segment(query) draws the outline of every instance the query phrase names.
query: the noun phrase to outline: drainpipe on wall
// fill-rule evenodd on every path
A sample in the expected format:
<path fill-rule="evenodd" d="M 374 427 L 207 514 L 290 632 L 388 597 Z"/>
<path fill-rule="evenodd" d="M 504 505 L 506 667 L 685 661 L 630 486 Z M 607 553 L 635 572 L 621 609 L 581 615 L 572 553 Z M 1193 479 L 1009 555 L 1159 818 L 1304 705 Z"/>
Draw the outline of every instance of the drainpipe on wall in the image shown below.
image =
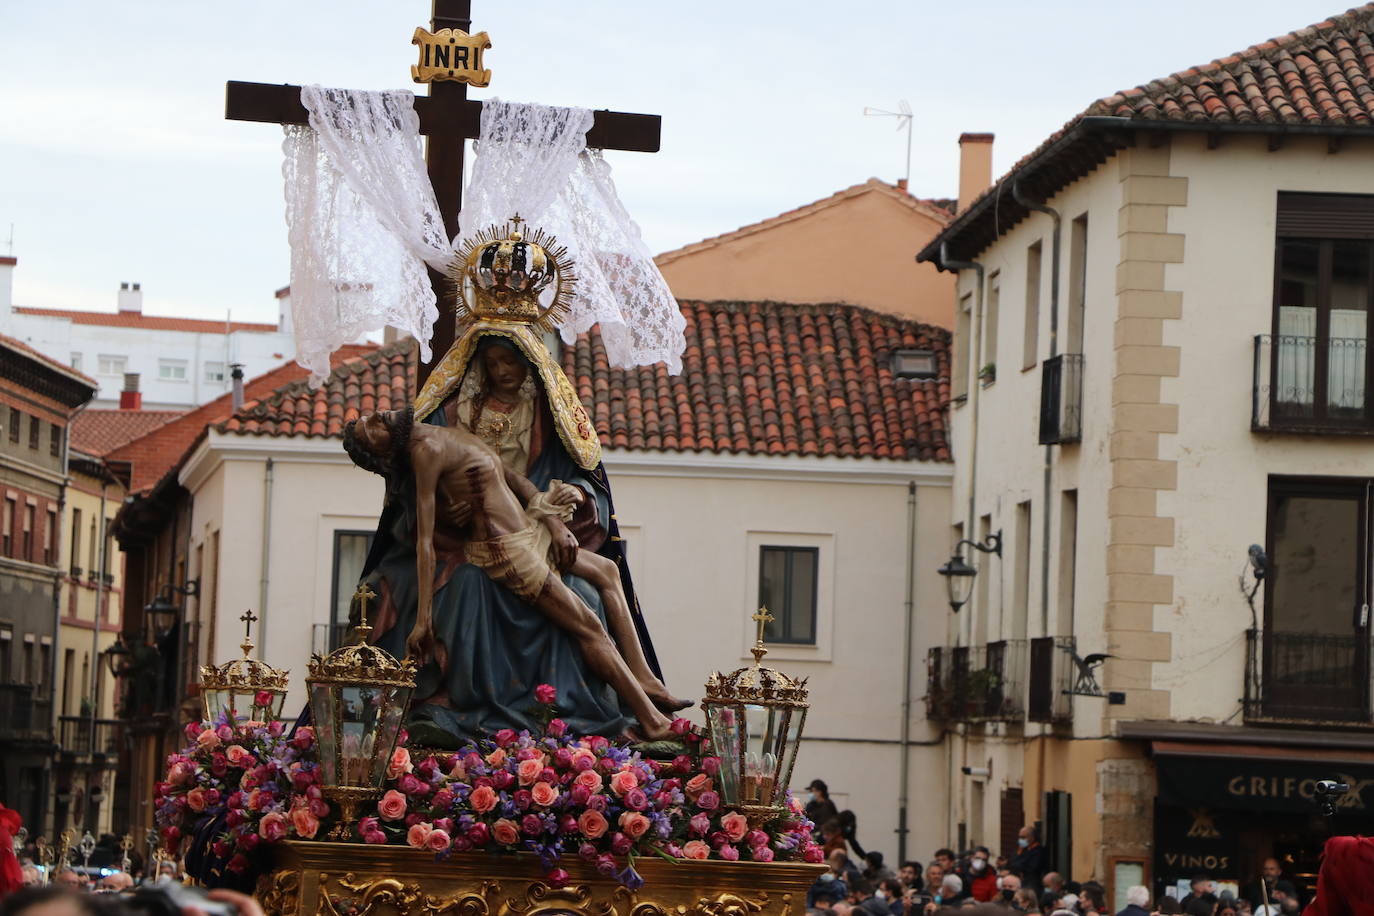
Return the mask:
<path fill-rule="evenodd" d="M 908 482 L 908 498 L 907 502 L 908 530 L 906 559 L 907 563 L 904 626 L 904 663 L 900 761 L 900 781 L 898 797 L 898 864 L 907 861 L 907 839 L 909 831 L 907 826 L 912 686 L 913 651 L 915 564 L 917 506 L 917 483 L 913 480 Z"/>
<path fill-rule="evenodd" d="M 100 699 L 99 694 L 99 641 L 103 611 L 104 598 L 106 593 L 105 578 L 107 559 L 106 555 L 108 538 L 105 537 L 105 514 L 109 481 L 102 476 L 99 516 L 97 524 L 97 535 L 100 539 L 94 622 L 91 645 L 90 690 L 92 710 L 90 720 L 90 753 L 94 753 L 95 748 L 97 720 L 99 716 Z"/>
<path fill-rule="evenodd" d="M 269 458 L 265 461 L 264 478 L 263 523 L 261 542 L 261 572 L 258 615 L 259 635 L 257 642 L 260 660 L 265 655 L 268 611 L 267 603 L 269 583 L 272 495 L 273 487 L 273 459 Z"/>
<path fill-rule="evenodd" d="M 971 371 L 981 357 L 980 340 L 984 295 L 985 270 L 983 264 L 972 261 L 962 261 L 950 259 L 947 252 L 947 242 L 941 242 L 940 262 L 943 267 L 954 270 L 973 270 L 976 275 L 975 300 L 970 325 L 970 337 L 967 364 L 963 369 L 970 377 L 968 385 L 970 414 L 970 440 L 968 450 L 968 495 L 966 519 L 963 537 L 972 540 L 977 540 L 975 528 L 976 514 L 977 448 L 978 442 L 979 396 L 981 387 L 975 371 Z M 959 626 L 960 635 L 959 644 L 967 643 L 971 638 L 972 628 L 970 615 L 965 615 Z M 964 637 L 964 630 L 968 630 L 968 636 Z"/>
<path fill-rule="evenodd" d="M 1058 306 L 1060 275 L 1061 230 L 1061 216 L 1057 211 L 1042 203 L 1037 203 L 1023 196 L 1019 179 L 1013 182 L 1012 195 L 1015 201 L 1031 210 L 1049 215 L 1053 221 L 1051 263 L 1049 358 L 1057 356 Z M 1043 475 L 1041 597 L 1042 636 L 1050 636 L 1049 623 L 1049 598 L 1050 544 L 1052 529 L 1052 445 L 1044 445 Z"/>
<path fill-rule="evenodd" d="M 50 732 L 55 738 L 60 736 L 58 717 L 59 709 L 56 700 L 56 690 L 58 679 L 61 624 L 61 608 L 64 546 L 60 538 L 65 510 L 67 490 L 70 483 L 69 468 L 71 427 L 75 420 L 88 406 L 89 402 L 81 405 L 68 417 L 64 430 L 61 463 L 61 479 L 57 503 L 57 511 L 54 517 L 57 522 L 57 531 L 48 533 L 53 545 L 53 559 L 58 566 L 53 578 L 53 621 L 52 640 L 47 677 L 48 695 L 50 708 L 49 715 Z M 54 794 L 50 791 L 45 793 L 42 815 L 43 822 L 47 824 L 49 817 L 47 798 Z M 55 809 L 52 813 L 55 818 Z"/>

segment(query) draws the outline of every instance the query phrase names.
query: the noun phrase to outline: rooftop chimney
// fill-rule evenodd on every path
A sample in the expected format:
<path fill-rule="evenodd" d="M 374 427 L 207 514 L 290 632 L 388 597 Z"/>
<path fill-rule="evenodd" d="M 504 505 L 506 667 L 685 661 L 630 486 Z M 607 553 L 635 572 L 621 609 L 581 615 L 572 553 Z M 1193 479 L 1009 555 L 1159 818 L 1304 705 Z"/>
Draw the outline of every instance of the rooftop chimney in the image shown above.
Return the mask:
<path fill-rule="evenodd" d="M 899 190 L 906 191 L 908 190 L 908 179 L 904 177 L 896 180 L 896 185 Z"/>
<path fill-rule="evenodd" d="M 122 282 L 118 295 L 118 313 L 124 313 L 141 314 L 142 308 L 142 300 L 141 283 Z"/>
<path fill-rule="evenodd" d="M 231 397 L 231 404 L 233 411 L 237 411 L 243 406 L 245 397 L 244 390 L 244 380 L 243 364 L 235 363 L 231 367 L 232 390 Z"/>
<path fill-rule="evenodd" d="M 125 373 L 123 377 L 124 383 L 120 396 L 120 410 L 140 410 L 142 403 L 142 397 L 139 389 L 140 373 Z"/>
<path fill-rule="evenodd" d="M 959 181 L 957 207 L 960 213 L 964 212 L 968 207 L 992 182 L 992 149 L 994 137 L 993 133 L 964 133 L 959 138 L 960 154 Z"/>
<path fill-rule="evenodd" d="M 12 304 L 12 286 L 14 269 L 17 264 L 17 258 L 10 256 L 0 256 L 0 311 L 7 312 Z"/>

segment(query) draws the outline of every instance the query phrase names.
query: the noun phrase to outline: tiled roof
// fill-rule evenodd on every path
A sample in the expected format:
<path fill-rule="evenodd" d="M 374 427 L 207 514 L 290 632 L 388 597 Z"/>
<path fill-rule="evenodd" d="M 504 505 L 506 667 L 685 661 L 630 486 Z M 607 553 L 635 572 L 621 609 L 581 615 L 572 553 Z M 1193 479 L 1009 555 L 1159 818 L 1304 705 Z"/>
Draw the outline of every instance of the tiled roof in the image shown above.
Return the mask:
<path fill-rule="evenodd" d="M 289 383 L 256 403 L 248 404 L 226 419 L 213 425 L 216 431 L 255 435 L 322 437 L 342 437 L 344 423 L 365 412 L 396 409 L 409 404 L 418 362 L 413 339 L 406 338 L 337 366 L 319 388 L 311 389 L 305 380 Z"/>
<path fill-rule="evenodd" d="M 1374 124 L 1374 90 L 1371 86 L 1371 72 L 1374 68 L 1374 3 L 1254 46 L 1237 53 L 1099 100 L 1084 113 L 1137 119 L 1219 123 L 1259 123 L 1321 125 Z"/>
<path fill-rule="evenodd" d="M 98 382 L 75 369 L 60 362 L 42 353 L 23 341 L 0 333 L 0 346 L 4 346 L 15 350 L 53 371 L 98 390 Z"/>
<path fill-rule="evenodd" d="M 172 410 L 89 409 L 77 415 L 72 424 L 71 433 L 72 447 L 89 455 L 102 456 L 135 439 L 143 436 L 181 415 L 186 411 Z"/>
<path fill-rule="evenodd" d="M 610 368 L 597 330 L 563 350 L 563 367 L 590 411 L 606 447 L 619 449 L 949 461 L 943 409 L 949 398 L 949 333 L 942 329 L 851 305 L 788 305 L 772 303 L 682 302 L 687 342 L 682 375 L 670 376 L 661 365 L 628 370 Z M 939 380 L 915 381 L 894 378 L 889 363 L 893 349 L 934 349 L 939 357 Z"/>
<path fill-rule="evenodd" d="M 225 394 L 113 450 L 105 456 L 107 460 L 129 462 L 131 466 L 130 494 L 152 488 L 170 470 L 177 466 L 187 451 L 204 433 L 207 427 L 226 419 L 233 414 L 231 394 Z M 292 361 L 245 382 L 245 409 L 251 407 L 257 400 L 268 397 L 282 387 L 306 378 L 309 372 Z M 375 350 L 376 345 L 347 345 L 333 355 L 332 360 L 336 366 Z"/>
<path fill-rule="evenodd" d="M 1013 199 L 1010 182 L 1021 180 L 1027 193 L 1044 200 L 1091 170 L 1123 146 L 1130 129 L 1241 130 L 1263 133 L 1374 133 L 1374 6 L 1374 2 L 1220 59 L 1097 100 L 1016 163 L 1002 178 L 962 210 L 957 218 L 921 250 L 917 260 L 938 262 L 941 243 L 949 243 L 951 258 L 971 259 L 988 243 L 1023 219 L 1029 211 Z"/>
<path fill-rule="evenodd" d="M 659 254 L 654 258 L 658 264 L 665 265 L 679 258 L 807 216 L 862 194 L 875 192 L 887 195 L 941 224 L 947 223 L 953 214 L 950 208 L 944 207 L 942 199 L 927 200 L 915 197 L 905 190 L 876 178 L 871 178 L 866 182 L 854 185 L 829 196 L 758 222 L 741 227 L 729 232 Z"/>
<path fill-rule="evenodd" d="M 595 420 L 604 446 L 619 449 L 949 461 L 943 409 L 949 397 L 949 333 L 939 328 L 850 305 L 790 305 L 771 303 L 681 302 L 688 336 L 682 375 L 670 377 L 661 365 L 630 370 L 610 369 L 597 330 L 563 350 L 562 365 Z M 212 426 L 218 431 L 251 435 L 341 437 L 343 424 L 363 411 L 394 408 L 410 400 L 416 363 L 413 341 L 402 341 L 336 368 L 319 390 L 296 381 Z M 939 381 L 894 379 L 889 365 L 893 349 L 928 348 L 938 353 Z"/>
<path fill-rule="evenodd" d="M 279 329 L 276 323 L 229 322 L 214 320 L 151 316 L 133 312 L 109 313 L 16 306 L 11 309 L 18 314 L 65 318 L 76 324 L 125 327 L 147 330 L 162 330 L 207 333 L 226 333 L 230 331 L 265 332 L 276 333 Z"/>

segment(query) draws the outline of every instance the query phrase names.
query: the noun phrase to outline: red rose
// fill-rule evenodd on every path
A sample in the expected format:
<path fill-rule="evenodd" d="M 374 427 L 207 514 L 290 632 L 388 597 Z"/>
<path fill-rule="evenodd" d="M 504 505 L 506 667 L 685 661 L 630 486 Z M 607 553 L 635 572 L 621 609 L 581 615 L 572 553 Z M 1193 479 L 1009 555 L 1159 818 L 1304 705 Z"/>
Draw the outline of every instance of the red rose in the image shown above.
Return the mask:
<path fill-rule="evenodd" d="M 557 691 L 551 684 L 539 684 L 535 690 L 535 697 L 537 702 L 546 705 L 552 705 L 556 702 L 557 696 Z"/>

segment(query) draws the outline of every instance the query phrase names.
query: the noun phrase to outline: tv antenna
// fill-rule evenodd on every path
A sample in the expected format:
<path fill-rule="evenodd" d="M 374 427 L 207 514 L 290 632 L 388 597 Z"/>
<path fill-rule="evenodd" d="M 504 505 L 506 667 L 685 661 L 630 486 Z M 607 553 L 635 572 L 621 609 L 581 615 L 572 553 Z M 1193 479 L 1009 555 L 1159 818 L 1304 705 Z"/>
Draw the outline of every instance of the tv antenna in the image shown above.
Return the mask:
<path fill-rule="evenodd" d="M 905 129 L 907 133 L 905 182 L 909 185 L 911 157 L 913 112 L 909 103 L 904 99 L 899 101 L 897 110 L 894 111 L 865 106 L 862 113 L 866 116 L 886 116 L 896 118 L 898 131 Z"/>

